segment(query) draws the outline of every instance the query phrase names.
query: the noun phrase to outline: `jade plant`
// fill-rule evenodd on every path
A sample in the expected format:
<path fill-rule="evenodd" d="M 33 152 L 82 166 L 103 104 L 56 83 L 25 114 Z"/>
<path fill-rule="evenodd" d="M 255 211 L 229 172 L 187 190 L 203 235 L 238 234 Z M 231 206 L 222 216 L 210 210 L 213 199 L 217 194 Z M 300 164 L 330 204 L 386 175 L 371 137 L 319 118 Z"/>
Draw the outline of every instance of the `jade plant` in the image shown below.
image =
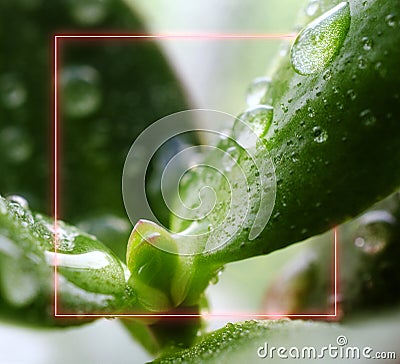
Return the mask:
<path fill-rule="evenodd" d="M 279 54 L 258 103 L 232 119 L 231 130 L 210 150 L 201 156 L 202 163 L 223 169 L 224 179 L 216 168 L 207 173 L 189 170 L 179 191 L 181 200 L 175 202 L 173 215 L 157 202 L 163 195 L 158 189 L 150 190 L 150 201 L 164 225 L 143 219 L 136 222 L 128 239 L 129 224 L 122 207 L 119 182 L 125 156 L 130 145 L 127 134 L 138 133 L 144 126 L 123 121 L 114 129 L 107 129 L 128 86 L 125 78 L 131 66 L 127 60 L 116 79 L 115 91 L 97 91 L 85 84 L 82 94 L 74 83 L 79 77 L 83 83 L 102 84 L 114 71 L 107 68 L 107 57 L 128 56 L 118 44 L 111 50 L 96 51 L 86 44 L 66 45 L 66 67 L 62 76 L 63 93 L 72 95 L 61 111 L 70 124 L 78 122 L 99 128 L 99 139 L 67 129 L 66 148 L 79 148 L 85 158 L 68 157 L 62 177 L 66 185 L 62 217 L 66 222 L 47 217 L 43 186 L 46 174 L 24 171 L 20 178 L 5 177 L 0 184 L 2 195 L 23 194 L 31 203 L 17 196 L 0 197 L 0 315 L 7 320 L 41 327 L 68 326 L 87 323 L 105 315 L 129 314 L 147 316 L 121 318 L 125 328 L 150 352 L 161 356 L 155 362 L 231 362 L 236 354 L 244 360 L 251 341 L 275 333 L 279 336 L 291 331 L 303 335 L 313 331 L 337 335 L 337 327 L 325 323 L 255 321 L 228 325 L 215 333 L 205 334 L 200 315 L 206 306 L 205 290 L 226 264 L 272 252 L 313 237 L 296 259 L 307 264 L 277 278 L 266 294 L 264 306 L 286 314 L 327 309 L 328 241 L 326 235 L 316 236 L 337 227 L 342 237 L 340 247 L 347 265 L 340 275 L 344 319 L 356 309 L 399 305 L 397 269 L 400 207 L 396 191 L 400 183 L 399 105 L 400 91 L 400 24 L 400 1 L 320 0 L 300 18 L 298 36 Z M 167 97 L 142 101 L 151 103 L 131 109 L 136 120 L 153 119 L 188 107 L 181 89 L 157 47 L 151 44 L 143 48 L 143 59 L 152 59 L 158 73 L 142 92 L 150 94 L 162 84 Z M 58 19 L 61 28 L 74 26 L 71 16 L 88 30 L 108 29 L 120 25 L 131 31 L 143 27 L 137 19 L 120 1 L 109 1 L 110 14 L 88 23 L 68 12 L 67 2 L 59 2 L 67 11 Z M 2 134 L 27 138 L 32 131 L 35 163 L 43 170 L 46 157 L 42 140 L 34 125 L 24 130 L 24 113 L 19 113 L 14 125 L 2 126 Z M 200 204 L 196 217 L 184 218 L 185 207 L 197 205 L 202 186 L 211 186 L 215 192 L 215 209 Z M 47 12 L 37 26 L 37 48 L 44 52 L 49 48 L 42 35 L 55 28 Z M 2 169 L 28 166 L 29 159 L 7 152 L 5 144 L 1 163 Z M 22 62 L 19 66 L 33 85 L 35 77 L 44 74 L 48 61 L 41 57 L 33 69 Z M 18 10 L 22 3 L 0 5 L 1 17 Z M 57 311 L 83 317 L 54 317 L 54 284 L 57 288 Z M 40 8 L 28 11 L 57 11 L 51 1 L 44 1 Z M 0 112 L 4 121 L 12 112 L 14 99 Z M 43 110 L 30 100 L 35 118 L 45 118 Z M 196 145 L 199 136 L 182 139 L 179 144 Z M 79 109 L 79 103 L 89 94 L 90 108 Z M 2 37 L 2 48 L 16 52 Z M 155 172 L 166 165 L 157 161 L 152 167 Z M 221 151 L 230 158 L 228 167 L 221 158 Z M 102 148 L 115 148 L 109 152 L 115 159 L 102 152 Z M 167 319 L 170 314 L 182 316 L 177 320 Z M 41 90 L 36 97 L 44 99 L 46 93 Z M 12 66 L 0 63 L 4 71 Z M 93 164 L 97 152 L 101 158 Z"/>

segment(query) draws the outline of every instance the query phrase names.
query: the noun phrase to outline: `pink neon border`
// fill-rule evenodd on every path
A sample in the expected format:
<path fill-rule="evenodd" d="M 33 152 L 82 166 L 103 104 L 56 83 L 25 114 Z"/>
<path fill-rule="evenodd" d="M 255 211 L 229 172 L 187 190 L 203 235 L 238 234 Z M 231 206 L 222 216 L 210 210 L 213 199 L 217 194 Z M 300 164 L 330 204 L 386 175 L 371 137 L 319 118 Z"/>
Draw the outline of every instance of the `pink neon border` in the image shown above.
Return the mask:
<path fill-rule="evenodd" d="M 78 318 L 91 317 L 95 318 L 104 317 L 171 317 L 188 318 L 193 317 L 216 318 L 251 318 L 256 319 L 289 317 L 287 318 L 318 318 L 328 320 L 336 320 L 340 318 L 340 311 L 338 305 L 338 239 L 337 228 L 334 229 L 334 256 L 333 279 L 334 296 L 333 313 L 319 314 L 252 314 L 241 313 L 191 314 L 66 314 L 58 313 L 57 280 L 57 235 L 58 227 L 57 223 L 58 213 L 58 173 L 59 139 L 58 132 L 59 128 L 58 111 L 58 103 L 59 99 L 58 90 L 58 77 L 59 57 L 58 52 L 61 39 L 99 39 L 103 40 L 112 39 L 123 39 L 148 40 L 159 39 L 163 40 L 174 39 L 202 40 L 235 39 L 293 39 L 297 34 L 242 34 L 198 33 L 172 34 L 140 34 L 136 35 L 128 34 L 58 34 L 53 36 L 53 92 L 54 117 L 53 130 L 53 177 L 52 181 L 53 185 L 53 202 L 54 232 L 55 251 L 54 260 L 54 317 L 74 317 Z"/>

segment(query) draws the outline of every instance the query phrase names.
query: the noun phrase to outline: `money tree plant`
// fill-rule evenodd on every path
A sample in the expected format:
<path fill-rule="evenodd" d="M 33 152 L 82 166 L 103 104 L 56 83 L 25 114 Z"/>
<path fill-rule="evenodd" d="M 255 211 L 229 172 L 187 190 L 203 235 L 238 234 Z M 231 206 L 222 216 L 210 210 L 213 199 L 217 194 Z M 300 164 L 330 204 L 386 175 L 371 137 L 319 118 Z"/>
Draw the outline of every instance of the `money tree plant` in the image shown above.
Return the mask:
<path fill-rule="evenodd" d="M 266 254 L 323 233 L 337 226 L 344 232 L 341 247 L 351 267 L 356 265 L 366 274 L 372 275 L 373 289 L 361 284 L 356 292 L 347 286 L 361 271 L 347 268 L 339 279 L 343 282 L 343 315 L 368 301 L 373 307 L 398 303 L 398 293 L 382 294 L 400 281 L 394 265 L 399 256 L 399 199 L 395 192 L 400 183 L 400 70 L 400 2 L 396 0 L 320 0 L 311 2 L 301 17 L 298 35 L 279 55 L 256 105 L 244 111 L 233 120 L 227 137 L 215 145 L 234 162 L 227 167 L 214 149 L 201 155 L 202 163 L 219 167 L 225 172 L 222 179 L 217 169 L 208 173 L 189 171 L 180 189 L 181 202 L 172 215 L 160 210 L 165 226 L 143 219 L 136 222 L 129 236 L 115 177 L 120 178 L 125 150 L 114 161 L 106 156 L 93 166 L 91 156 L 102 142 L 69 130 L 65 142 L 69 148 L 80 148 L 85 160 L 68 159 L 64 178 L 72 187 L 66 188 L 64 219 L 78 226 L 46 216 L 42 184 L 46 176 L 25 171 L 20 179 L 7 177 L 7 169 L 25 165 L 24 154 L 9 154 L 4 144 L 2 194 L 9 197 L 0 197 L 0 314 L 4 319 L 29 325 L 52 327 L 85 324 L 105 315 L 138 314 L 147 316 L 121 319 L 127 329 L 150 353 L 162 355 L 155 362 L 231 362 L 236 354 L 245 361 L 248 345 L 257 338 L 294 332 L 303 335 L 309 332 L 338 333 L 328 324 L 297 321 L 257 321 L 229 324 L 221 330 L 203 335 L 201 314 L 206 304 L 204 292 L 224 266 L 232 262 Z M 317 239 L 315 245 L 306 247 L 316 256 L 316 263 L 295 274 L 290 281 L 276 281 L 265 305 L 283 304 L 282 314 L 298 308 L 323 307 L 327 304 L 309 277 L 317 277 L 325 268 L 324 242 Z M 83 74 L 95 85 L 99 76 L 107 77 L 107 52 L 99 53 L 82 45 L 68 53 L 62 87 L 74 95 L 73 82 Z M 153 118 L 186 108 L 181 89 L 156 48 L 152 44 L 143 50 L 158 66 L 157 82 L 168 86 L 169 97 L 153 106 L 132 109 L 144 117 L 151 109 Z M 110 119 L 119 106 L 106 103 L 116 95 L 98 94 L 89 88 L 74 101 L 79 103 L 85 92 L 92 92 L 92 109 L 87 112 L 64 105 L 65 117 L 73 122 L 79 119 L 93 126 L 99 115 Z M 128 29 L 140 29 L 141 25 L 119 1 L 108 2 L 114 17 L 103 17 L 83 26 L 105 29 L 121 24 Z M 196 218 L 184 218 L 183 207 L 196 205 L 201 187 L 212 186 L 217 202 L 209 213 L 206 204 L 201 205 Z M 29 138 L 20 113 L 15 124 L 2 127 L 0 137 Z M 34 163 L 43 171 L 44 150 L 42 137 L 32 125 Z M 39 36 L 54 28 L 49 16 L 43 13 L 46 18 L 37 29 L 37 49 L 45 50 L 47 46 Z M 129 145 L 126 134 L 141 131 L 127 127 L 112 131 L 113 143 Z M 75 68 L 76 60 L 83 51 L 87 62 L 93 58 L 99 74 L 85 68 Z M 57 305 L 62 312 L 80 314 L 82 318 L 54 317 L 54 284 L 57 288 Z M 1 17 L 6 17 L 22 4 L 0 4 Z M 12 97 L 1 115 L 5 121 L 18 100 Z M 40 75 L 48 61 L 42 57 L 30 76 Z M 58 16 L 63 27 L 71 27 L 67 12 Z M 9 193 L 16 192 L 32 199 L 33 212 L 25 200 Z M 355 220 L 347 222 L 389 195 L 391 196 Z M 352 252 L 354 239 L 367 256 Z M 108 133 L 106 121 L 97 124 L 103 136 Z M 122 248 L 112 250 L 109 238 L 122 243 Z M 44 1 L 42 7 L 58 13 L 50 1 Z M 244 145 L 250 131 L 255 137 L 250 147 Z M 33 114 L 43 119 L 43 113 L 32 104 Z M 89 177 L 73 182 L 74 172 Z M 178 320 L 170 320 L 162 315 L 182 315 Z M 103 226 L 114 223 L 124 228 L 111 227 L 111 233 Z M 162 195 L 156 191 L 153 207 Z M 115 86 L 121 97 L 126 90 Z M 12 46 L 2 39 L 4 50 Z M 110 211 L 115 220 L 104 219 Z M 15 58 L 21 52 L 10 48 Z M 196 138 L 189 139 L 185 143 L 196 144 Z M 117 47 L 111 53 L 113 57 L 121 50 Z M 93 174 L 83 173 L 86 165 Z M 121 72 L 119 83 L 126 84 Z M 92 217 L 87 209 L 97 210 Z M 17 67 L 27 72 L 23 63 Z M 389 270 L 374 269 L 379 265 Z M 98 316 L 87 317 L 88 311 Z"/>

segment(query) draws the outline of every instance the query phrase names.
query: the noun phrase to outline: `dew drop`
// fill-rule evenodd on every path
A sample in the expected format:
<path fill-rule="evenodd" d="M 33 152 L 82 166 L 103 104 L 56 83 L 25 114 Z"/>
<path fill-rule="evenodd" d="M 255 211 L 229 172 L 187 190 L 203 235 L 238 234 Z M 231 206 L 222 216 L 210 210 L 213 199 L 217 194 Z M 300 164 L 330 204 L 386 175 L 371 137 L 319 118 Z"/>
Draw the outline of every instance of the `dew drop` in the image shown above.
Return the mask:
<path fill-rule="evenodd" d="M 376 210 L 368 212 L 361 217 L 361 224 L 358 230 L 354 242 L 355 246 L 361 249 L 365 253 L 369 255 L 374 255 L 383 251 L 392 238 L 393 232 L 393 228 L 396 223 L 395 217 L 385 210 Z"/>
<path fill-rule="evenodd" d="M 389 27 L 395 27 L 396 25 L 396 16 L 394 14 L 390 14 L 388 15 L 387 15 L 385 19 L 386 23 Z"/>
<path fill-rule="evenodd" d="M 307 75 L 315 73 L 324 69 L 334 58 L 343 44 L 349 29 L 351 20 L 349 3 L 342 2 L 319 17 L 306 26 L 299 34 L 292 47 L 290 56 L 292 65 L 295 71 L 302 75 Z"/>
<path fill-rule="evenodd" d="M 18 203 L 22 208 L 27 209 L 29 208 L 28 201 L 24 198 L 22 196 L 16 195 L 9 195 L 11 196 L 7 196 L 7 200 L 8 200 L 12 202 Z"/>
<path fill-rule="evenodd" d="M 291 159 L 293 163 L 294 161 L 294 163 L 298 161 L 299 161 L 299 157 L 298 153 L 294 152 L 291 154 Z"/>
<path fill-rule="evenodd" d="M 336 106 L 338 110 L 343 110 L 344 109 L 344 105 L 340 102 L 336 102 Z"/>
<path fill-rule="evenodd" d="M 370 126 L 376 123 L 377 119 L 376 118 L 373 114 L 370 109 L 366 109 L 360 113 L 360 117 L 362 121 L 362 123 L 366 126 Z"/>
<path fill-rule="evenodd" d="M 362 39 L 363 49 L 367 51 L 371 50 L 373 45 L 371 40 L 367 37 L 363 37 Z"/>
<path fill-rule="evenodd" d="M 227 172 L 231 171 L 234 166 L 236 165 L 240 155 L 238 148 L 234 146 L 233 146 L 229 148 L 228 148 L 222 157 L 222 165 Z"/>
<path fill-rule="evenodd" d="M 243 139 L 239 129 L 243 129 L 244 125 L 239 125 L 245 123 L 246 123 L 256 135 L 257 137 L 261 137 L 265 135 L 269 128 L 271 124 L 273 117 L 273 107 L 268 105 L 259 105 L 248 109 L 240 115 L 237 118 L 243 122 L 236 124 L 234 128 L 236 135 Z M 246 134 L 244 132 L 244 137 Z M 245 128 L 248 129 L 248 127 Z"/>
<path fill-rule="evenodd" d="M 27 96 L 27 92 L 25 87 L 23 83 L 20 78 L 16 75 L 12 74 L 6 74 L 0 78 L 0 98 L 2 103 L 5 108 L 10 109 L 15 109 L 21 106 L 25 103 Z"/>
<path fill-rule="evenodd" d="M 221 276 L 224 269 L 225 268 L 220 268 L 222 269 L 219 269 L 217 273 L 211 278 L 210 282 L 215 285 L 216 284 L 219 282 L 219 277 Z"/>
<path fill-rule="evenodd" d="M 355 100 L 357 97 L 357 93 L 352 89 L 351 89 L 347 91 L 347 95 L 351 100 Z"/>
<path fill-rule="evenodd" d="M 246 102 L 250 108 L 260 104 L 262 99 L 266 93 L 271 83 L 271 79 L 266 77 L 259 77 L 255 79 L 254 79 L 252 83 L 250 85 L 247 91 L 246 96 Z"/>
<path fill-rule="evenodd" d="M 385 77 L 387 73 L 387 70 L 383 67 L 382 62 L 377 62 L 375 65 L 374 69 L 376 70 L 381 77 Z"/>
<path fill-rule="evenodd" d="M 312 118 L 315 116 L 315 112 L 313 108 L 309 107 L 308 108 L 308 115 L 311 119 Z"/>
<path fill-rule="evenodd" d="M 71 0 L 70 3 L 71 8 L 70 9 L 71 16 L 75 19 L 75 21 L 84 26 L 90 26 L 95 25 L 99 23 L 104 20 L 107 14 L 108 6 L 108 0 Z"/>
<path fill-rule="evenodd" d="M 326 81 L 330 80 L 332 76 L 332 71 L 329 69 L 327 69 L 323 74 L 323 79 Z"/>
<path fill-rule="evenodd" d="M 361 69 L 366 69 L 367 67 L 367 63 L 363 57 L 361 56 L 359 56 L 358 59 L 358 68 Z"/>
<path fill-rule="evenodd" d="M 80 118 L 88 116 L 95 112 L 99 108 L 101 100 L 101 93 L 99 85 L 99 74 L 95 69 L 89 66 L 71 66 L 64 69 L 61 76 L 61 83 L 63 90 L 62 96 L 63 102 L 63 109 L 68 116 L 75 118 Z"/>
<path fill-rule="evenodd" d="M 313 131 L 314 141 L 318 143 L 323 143 L 327 140 L 328 136 L 327 132 L 319 127 L 320 126 L 317 126 L 313 128 Z"/>

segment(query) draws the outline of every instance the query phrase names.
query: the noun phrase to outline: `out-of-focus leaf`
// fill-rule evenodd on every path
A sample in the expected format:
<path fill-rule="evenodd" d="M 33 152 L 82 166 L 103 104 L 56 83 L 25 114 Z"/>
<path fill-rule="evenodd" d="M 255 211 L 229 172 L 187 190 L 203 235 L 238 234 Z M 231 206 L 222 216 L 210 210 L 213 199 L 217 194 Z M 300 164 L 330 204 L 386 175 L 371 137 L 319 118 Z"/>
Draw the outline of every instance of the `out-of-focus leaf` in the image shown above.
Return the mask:
<path fill-rule="evenodd" d="M 338 263 L 338 302 L 343 318 L 347 319 L 362 310 L 374 308 L 396 306 L 400 301 L 400 277 L 398 267 L 398 263 L 400 256 L 400 227 L 399 223 L 400 211 L 399 193 L 395 193 L 386 199 L 373 206 L 357 218 L 337 227 Z M 334 261 L 333 234 L 329 233 L 313 238 L 306 242 L 296 256 L 285 264 L 269 288 L 265 297 L 264 310 L 283 314 L 329 312 L 334 302 L 333 291 L 334 287 L 333 276 Z"/>
<path fill-rule="evenodd" d="M 57 225 L 57 254 L 55 254 L 54 237 L 55 230 L 52 222 L 40 214 L 32 214 L 28 208 L 14 201 L 10 201 L 0 197 L 0 315 L 4 319 L 29 325 L 52 326 L 78 324 L 88 320 L 78 319 L 67 320 L 54 317 L 55 310 L 54 305 L 55 283 L 57 284 L 57 313 L 62 314 L 74 314 L 117 313 L 134 307 L 136 300 L 134 293 L 126 284 L 124 266 L 112 252 L 95 238 L 59 221 Z M 57 277 L 54 276 L 54 267 L 57 263 Z"/>
<path fill-rule="evenodd" d="M 169 64 L 153 41 L 111 40 L 86 41 L 81 39 L 59 39 L 59 118 L 60 218 L 76 223 L 83 221 L 86 229 L 97 232 L 96 223 L 97 217 L 111 226 L 116 219 L 126 218 L 121 196 L 121 176 L 124 160 L 133 141 L 145 127 L 165 115 L 188 108 L 183 91 Z M 20 194 L 29 200 L 33 210 L 49 214 L 51 210 L 52 128 L 53 34 L 110 33 L 145 33 L 145 28 L 140 18 L 121 0 L 87 1 L 71 0 L 54 0 L 32 1 L 17 0 L 0 2 L 0 49 L 2 56 L 0 60 L 0 169 L 3 173 L 0 183 L 0 191 L 3 195 Z M 129 224 L 125 223 L 124 232 L 108 229 L 104 237 L 110 245 L 123 253 L 129 233 Z M 168 216 L 163 206 L 159 204 L 160 189 L 149 190 L 151 201 L 157 216 L 166 223 Z"/>

